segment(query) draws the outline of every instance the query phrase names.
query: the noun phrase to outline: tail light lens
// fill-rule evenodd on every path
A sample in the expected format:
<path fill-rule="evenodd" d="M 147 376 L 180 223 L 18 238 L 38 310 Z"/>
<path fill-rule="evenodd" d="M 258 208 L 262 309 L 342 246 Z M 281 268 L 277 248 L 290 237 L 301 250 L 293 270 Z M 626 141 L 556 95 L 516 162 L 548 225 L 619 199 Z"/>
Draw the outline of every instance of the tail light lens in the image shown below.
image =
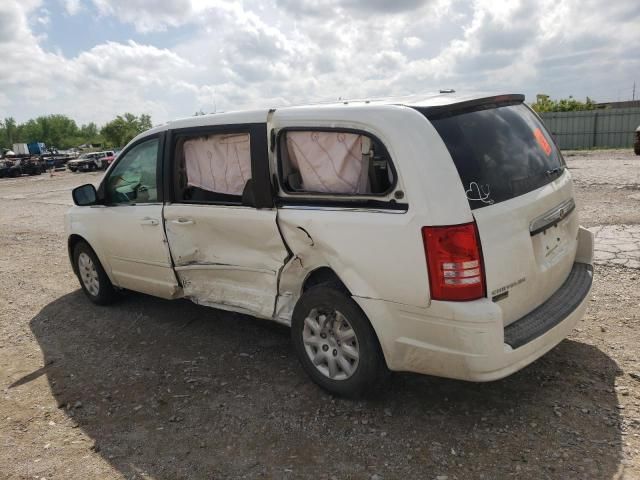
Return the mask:
<path fill-rule="evenodd" d="M 485 296 L 485 284 L 480 242 L 476 225 L 473 221 L 467 224 L 441 227 L 422 227 L 422 234 L 430 283 L 431 298 L 435 300 L 456 301 L 466 301 L 478 299 Z"/>

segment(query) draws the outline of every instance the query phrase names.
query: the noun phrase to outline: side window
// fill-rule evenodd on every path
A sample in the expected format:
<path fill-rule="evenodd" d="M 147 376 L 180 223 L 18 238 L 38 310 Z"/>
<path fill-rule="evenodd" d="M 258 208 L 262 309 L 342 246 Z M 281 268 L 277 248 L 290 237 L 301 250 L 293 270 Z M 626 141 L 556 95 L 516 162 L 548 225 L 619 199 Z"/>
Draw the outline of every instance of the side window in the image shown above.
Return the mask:
<path fill-rule="evenodd" d="M 109 204 L 154 203 L 158 201 L 157 186 L 157 168 L 159 139 L 155 138 L 137 145 L 127 152 L 110 173 L 106 185 L 106 193 Z"/>
<path fill-rule="evenodd" d="M 240 204 L 244 188 L 251 177 L 251 141 L 249 133 L 217 133 L 201 135 L 183 135 L 177 137 L 174 148 L 174 189 L 176 202 L 189 203 L 225 203 Z"/>
<path fill-rule="evenodd" d="M 395 183 L 394 173 L 388 153 L 382 144 L 376 139 L 365 134 L 334 130 L 297 130 L 286 130 L 279 135 L 279 171 L 283 188 L 288 193 L 336 194 L 345 195 L 382 195 L 388 193 Z"/>

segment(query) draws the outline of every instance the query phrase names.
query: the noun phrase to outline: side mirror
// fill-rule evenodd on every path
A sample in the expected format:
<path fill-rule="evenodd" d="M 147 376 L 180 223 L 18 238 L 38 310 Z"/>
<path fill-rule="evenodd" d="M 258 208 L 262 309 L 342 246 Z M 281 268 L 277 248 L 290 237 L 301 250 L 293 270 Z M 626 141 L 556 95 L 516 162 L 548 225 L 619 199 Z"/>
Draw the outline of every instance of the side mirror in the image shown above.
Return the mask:
<path fill-rule="evenodd" d="M 72 197 L 75 204 L 79 206 L 86 206 L 95 205 L 97 202 L 97 193 L 95 187 L 91 184 L 86 184 L 78 187 L 72 190 Z"/>
<path fill-rule="evenodd" d="M 242 195 L 242 205 L 247 206 L 255 207 L 255 198 L 253 185 L 253 179 L 249 179 L 246 183 L 243 190 Z"/>

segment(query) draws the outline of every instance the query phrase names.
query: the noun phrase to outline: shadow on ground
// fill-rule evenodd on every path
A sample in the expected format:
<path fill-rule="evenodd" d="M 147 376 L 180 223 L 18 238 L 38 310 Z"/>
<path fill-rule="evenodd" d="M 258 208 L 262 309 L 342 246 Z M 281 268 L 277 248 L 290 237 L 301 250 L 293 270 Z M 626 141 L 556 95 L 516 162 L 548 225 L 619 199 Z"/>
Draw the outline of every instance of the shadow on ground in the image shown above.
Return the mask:
<path fill-rule="evenodd" d="M 539 361 L 507 379 L 489 384 L 475 384 L 408 374 L 394 375 L 384 390 L 374 398 L 359 402 L 332 398 L 311 384 L 299 367 L 291 349 L 287 328 L 252 318 L 193 305 L 186 301 L 164 301 L 140 295 L 127 295 L 115 307 L 93 307 L 78 290 L 49 304 L 31 321 L 31 328 L 43 350 L 46 366 L 15 382 L 13 389 L 44 374 L 58 403 L 96 443 L 94 449 L 129 479 L 147 475 L 157 479 L 192 478 L 300 478 L 369 478 L 375 473 L 384 478 L 433 478 L 442 474 L 450 478 L 504 478 L 512 476 L 536 478 L 611 478 L 617 470 L 622 453 L 614 380 L 619 373 L 615 362 L 595 347 L 567 340 Z"/>

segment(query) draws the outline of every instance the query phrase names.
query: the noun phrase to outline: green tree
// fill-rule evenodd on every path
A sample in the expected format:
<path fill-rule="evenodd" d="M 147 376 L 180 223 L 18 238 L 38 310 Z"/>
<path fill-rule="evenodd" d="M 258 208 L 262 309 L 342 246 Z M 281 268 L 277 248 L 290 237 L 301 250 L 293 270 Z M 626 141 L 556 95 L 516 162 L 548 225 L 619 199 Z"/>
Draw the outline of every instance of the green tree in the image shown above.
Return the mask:
<path fill-rule="evenodd" d="M 32 119 L 18 126 L 18 134 L 19 142 L 23 143 L 27 143 L 35 141 L 44 141 L 43 124 L 45 122 L 40 122 L 36 119 Z"/>
<path fill-rule="evenodd" d="M 147 114 L 141 114 L 139 118 L 139 127 L 142 131 L 140 132 L 148 130 L 152 128 L 152 125 L 151 116 Z"/>
<path fill-rule="evenodd" d="M 64 115 L 58 114 L 42 116 L 30 120 L 22 124 L 17 127 L 17 135 L 18 141 L 22 143 L 43 142 L 48 146 L 54 146 L 58 148 L 68 148 L 74 146 L 75 142 L 79 135 L 79 130 L 74 120 Z"/>
<path fill-rule="evenodd" d="M 94 138 L 98 136 L 98 130 L 97 126 L 94 122 L 90 122 L 90 123 L 82 125 L 79 130 L 79 136 L 83 138 L 90 139 Z"/>
<path fill-rule="evenodd" d="M 5 125 L 3 120 L 0 120 L 0 154 L 2 153 L 4 149 L 8 149 L 9 148 Z"/>
<path fill-rule="evenodd" d="M 108 123 L 102 128 L 100 133 L 111 146 L 123 146 L 140 133 L 152 127 L 151 118 L 149 115 L 143 114 L 139 117 L 127 112 L 122 115 L 118 115 L 115 119 Z"/>
<path fill-rule="evenodd" d="M 585 102 L 580 101 L 575 99 L 571 96 L 565 99 L 554 100 L 545 94 L 538 94 L 536 97 L 536 102 L 531 105 L 534 110 L 538 112 L 560 112 L 573 111 L 592 110 L 596 108 L 596 105 L 594 101 L 587 96 Z"/>
<path fill-rule="evenodd" d="M 141 114 L 139 117 L 130 113 L 125 113 L 108 123 L 101 129 L 93 122 L 78 127 L 74 120 L 64 115 L 58 114 L 38 117 L 19 124 L 11 116 L 0 121 L 0 148 L 11 149 L 13 143 L 20 143 L 43 142 L 49 147 L 65 149 L 85 144 L 102 145 L 107 141 L 113 146 L 122 146 L 127 143 L 138 134 L 152 127 L 151 117 L 147 114 Z"/>
<path fill-rule="evenodd" d="M 16 120 L 12 117 L 6 117 L 3 123 L 3 127 L 4 139 L 6 143 L 7 148 L 12 148 L 12 144 L 17 141 L 17 136 L 18 130 Z"/>

